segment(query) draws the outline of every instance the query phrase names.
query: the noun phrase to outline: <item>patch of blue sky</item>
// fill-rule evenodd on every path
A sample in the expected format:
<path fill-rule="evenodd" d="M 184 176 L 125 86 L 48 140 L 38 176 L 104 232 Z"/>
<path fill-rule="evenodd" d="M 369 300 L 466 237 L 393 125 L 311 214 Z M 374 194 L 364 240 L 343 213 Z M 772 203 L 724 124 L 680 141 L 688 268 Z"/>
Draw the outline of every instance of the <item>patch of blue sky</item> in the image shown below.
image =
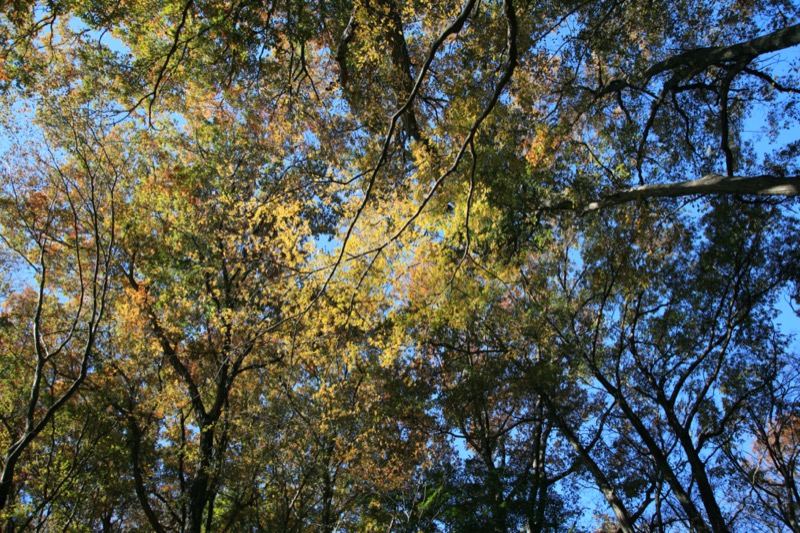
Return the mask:
<path fill-rule="evenodd" d="M 103 46 L 117 53 L 126 54 L 130 54 L 130 49 L 122 40 L 115 36 L 111 30 L 94 28 L 81 19 L 73 16 L 68 20 L 68 26 L 73 32 L 80 33 L 97 40 L 98 45 Z"/>
<path fill-rule="evenodd" d="M 39 150 L 47 144 L 42 130 L 34 125 L 35 108 L 28 99 L 20 99 L 11 104 L 11 113 L 3 115 L 11 119 L 0 124 L 0 175 L 3 175 L 0 196 L 12 202 L 17 202 L 21 193 L 19 189 L 20 168 L 29 167 L 43 172 L 46 165 L 58 165 L 58 158 L 64 155 L 57 147 L 51 147 L 47 150 Z M 0 225 L 0 282 L 3 286 L 0 290 L 0 298 L 5 301 L 6 293 L 5 288 L 12 286 L 18 291 L 25 287 L 34 287 L 37 283 L 36 278 L 38 271 L 38 266 L 30 262 L 35 259 L 35 254 L 13 245 L 3 234 L 8 230 Z M 45 159 L 45 161 L 34 161 L 37 156 Z M 17 167 L 12 169 L 12 162 Z M 32 242 L 26 244 L 31 247 Z M 30 152 L 42 152 L 34 154 Z"/>

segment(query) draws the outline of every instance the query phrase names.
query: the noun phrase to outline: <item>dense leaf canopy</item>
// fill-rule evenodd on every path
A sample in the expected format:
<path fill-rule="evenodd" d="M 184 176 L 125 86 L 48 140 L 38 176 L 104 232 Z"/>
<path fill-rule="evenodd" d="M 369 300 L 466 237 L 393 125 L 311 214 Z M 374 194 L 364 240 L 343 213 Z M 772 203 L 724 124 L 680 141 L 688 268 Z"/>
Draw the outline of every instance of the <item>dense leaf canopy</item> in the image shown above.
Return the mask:
<path fill-rule="evenodd" d="M 267 0 L 13 0 L 0 13 L 0 481 L 0 531 L 449 531 L 800 532 L 800 369 L 794 331 L 800 303 L 800 139 L 800 7 L 788 0 L 567 1 Z"/>

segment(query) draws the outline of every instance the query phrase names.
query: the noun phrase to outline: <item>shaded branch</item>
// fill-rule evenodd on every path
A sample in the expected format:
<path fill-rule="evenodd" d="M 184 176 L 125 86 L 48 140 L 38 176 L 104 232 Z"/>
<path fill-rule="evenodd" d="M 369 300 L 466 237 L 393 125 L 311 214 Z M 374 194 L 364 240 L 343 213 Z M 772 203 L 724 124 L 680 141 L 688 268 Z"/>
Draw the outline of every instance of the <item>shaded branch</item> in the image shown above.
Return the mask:
<path fill-rule="evenodd" d="M 713 194 L 722 195 L 748 195 L 794 197 L 800 195 L 800 177 L 779 177 L 767 175 L 752 177 L 727 177 L 717 174 L 709 174 L 699 179 L 675 183 L 643 185 L 615 192 L 585 205 L 577 204 L 571 199 L 566 198 L 544 202 L 539 209 L 546 210 L 572 210 L 584 213 L 635 201 L 656 198 L 675 198 L 688 196 Z"/>
<path fill-rule="evenodd" d="M 629 78 L 618 78 L 610 81 L 593 92 L 596 99 L 631 87 L 642 90 L 652 78 L 669 71 L 678 71 L 668 82 L 672 89 L 677 88 L 678 82 L 683 79 L 688 79 L 712 66 L 738 64 L 740 70 L 759 56 L 792 47 L 800 44 L 800 25 L 794 25 L 754 39 L 727 46 L 708 47 L 696 48 L 670 57 L 652 65 L 636 80 Z"/>
<path fill-rule="evenodd" d="M 750 60 L 761 55 L 785 49 L 800 44 L 800 25 L 794 25 L 754 39 L 728 46 L 707 47 L 694 49 L 669 58 L 653 65 L 646 70 L 643 77 L 647 80 L 664 72 L 678 68 L 703 69 L 716 65 L 734 62 L 738 63 L 744 60 Z"/>

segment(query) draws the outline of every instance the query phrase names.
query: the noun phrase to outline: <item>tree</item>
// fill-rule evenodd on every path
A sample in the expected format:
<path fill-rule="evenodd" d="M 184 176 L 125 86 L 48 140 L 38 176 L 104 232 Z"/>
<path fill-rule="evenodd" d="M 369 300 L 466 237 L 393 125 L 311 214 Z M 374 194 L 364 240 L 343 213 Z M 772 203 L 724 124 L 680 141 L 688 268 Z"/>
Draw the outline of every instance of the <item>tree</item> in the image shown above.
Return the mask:
<path fill-rule="evenodd" d="M 785 0 L 586 2 L 336 0 L 108 2 L 20 0 L 0 14 L 0 82 L 9 128 L 21 125 L 15 111 L 30 107 L 31 134 L 45 149 L 20 154 L 4 172 L 2 233 L 7 250 L 28 261 L 28 275 L 5 278 L 2 381 L 8 447 L 27 434 L 3 464 L 39 473 L 39 482 L 25 476 L 13 503 L 16 525 L 111 528 L 118 522 L 155 530 L 524 529 L 543 532 L 564 526 L 591 529 L 729 531 L 764 519 L 763 528 L 795 527 L 791 436 L 795 409 L 788 337 L 775 323 L 775 299 L 797 286 L 797 143 L 783 140 L 797 122 L 799 11 Z M 96 482 L 109 497 L 77 507 L 68 500 Z M 750 497 L 739 501 L 730 495 L 744 486 Z M 55 460 L 35 460 L 34 447 Z M 119 470 L 115 479 L 91 470 Z"/>
<path fill-rule="evenodd" d="M 555 531 L 568 528 L 571 511 L 564 499 L 554 491 L 558 482 L 575 473 L 577 465 L 555 441 L 557 431 L 552 418 L 547 415 L 543 399 L 531 382 L 535 367 L 536 347 L 516 329 L 521 317 L 515 316 L 505 288 L 481 277 L 475 265 L 467 265 L 445 290 L 446 298 L 434 291 L 420 301 L 415 301 L 406 319 L 420 345 L 418 366 L 424 370 L 424 380 L 432 385 L 432 411 L 437 418 L 430 431 L 449 436 L 453 446 L 463 447 L 458 468 L 447 486 L 451 502 L 443 510 L 442 521 L 455 530 L 486 529 L 493 531 L 505 531 L 522 527 L 529 531 Z M 433 287 L 442 281 L 428 279 L 422 274 L 414 279 L 415 290 L 430 291 L 424 286 L 433 281 Z"/>
<path fill-rule="evenodd" d="M 780 236 L 770 236 L 766 223 L 754 213 L 731 212 L 732 205 L 722 201 L 702 222 L 707 243 L 686 248 L 685 227 L 679 223 L 655 232 L 646 228 L 646 217 L 616 220 L 613 227 L 601 222 L 603 263 L 594 263 L 591 255 L 584 256 L 585 266 L 570 284 L 575 293 L 565 302 L 566 316 L 553 324 L 565 358 L 574 360 L 588 380 L 605 393 L 615 415 L 608 424 L 644 458 L 648 458 L 653 477 L 642 482 L 655 484 L 647 489 L 646 508 L 658 485 L 670 491 L 656 496 L 663 500 L 675 499 L 676 518 L 693 530 L 728 531 L 735 523 L 735 514 L 725 509 L 733 503 L 722 501 L 717 492 L 729 482 L 719 468 L 711 467 L 723 448 L 741 438 L 747 406 L 756 403 L 763 390 L 773 384 L 775 368 L 784 348 L 781 337 L 760 317 L 781 279 L 781 259 L 762 261 L 772 252 L 783 253 Z M 751 231 L 731 230 L 732 221 L 755 226 Z M 609 233 L 620 246 L 608 253 Z M 617 241 L 613 235 L 620 231 L 625 240 Z M 780 216 L 768 211 L 763 217 Z M 656 515 L 656 521 L 663 524 L 665 519 Z"/>
<path fill-rule="evenodd" d="M 2 175 L 2 240 L 5 260 L 18 269 L 13 287 L 4 297 L 2 339 L 4 353 L 2 383 L 4 402 L 1 416 L 5 432 L 2 442 L 2 473 L 0 479 L 0 511 L 11 511 L 5 517 L 7 530 L 15 529 L 14 505 L 26 494 L 25 482 L 17 484 L 19 471 L 33 468 L 27 455 L 35 442 L 75 396 L 99 359 L 98 352 L 109 295 L 112 288 L 111 273 L 116 233 L 116 188 L 126 162 L 116 132 L 107 127 L 96 127 L 86 119 L 85 110 L 75 109 L 65 115 L 50 116 L 51 128 L 44 139 L 24 139 L 30 145 L 15 144 L 8 148 L 9 163 Z"/>
<path fill-rule="evenodd" d="M 197 531 L 214 524 L 214 507 L 229 448 L 236 440 L 235 415 L 244 405 L 237 405 L 236 387 L 246 374 L 276 364 L 286 355 L 282 340 L 273 333 L 295 313 L 298 304 L 291 299 L 302 276 L 301 272 L 314 222 L 324 224 L 324 213 L 312 206 L 304 206 L 302 196 L 278 203 L 292 183 L 291 176 L 281 176 L 282 167 L 268 156 L 261 160 L 243 155 L 275 139 L 236 129 L 223 112 L 215 115 L 215 124 L 201 125 L 190 137 L 176 133 L 170 150 L 157 146 L 147 134 L 142 141 L 151 150 L 148 163 L 141 165 L 125 215 L 127 232 L 121 238 L 122 267 L 130 304 L 130 313 L 119 325 L 146 331 L 138 349 L 128 355 L 146 362 L 149 353 L 157 353 L 164 367 L 157 370 L 162 389 L 158 416 L 149 439 L 161 439 L 162 431 L 170 435 L 161 446 L 166 476 L 181 478 L 174 515 L 181 517 L 177 524 L 168 525 L 147 512 L 152 528 Z M 180 464 L 170 464 L 171 456 L 180 458 Z M 140 498 L 148 491 L 139 485 Z"/>
<path fill-rule="evenodd" d="M 776 374 L 775 378 L 759 395 L 758 402 L 754 402 L 747 411 L 745 418 L 748 432 L 755 438 L 750 448 L 730 446 L 726 451 L 735 474 L 739 476 L 743 491 L 747 491 L 752 504 L 743 506 L 744 512 L 749 514 L 748 518 L 765 529 L 777 529 L 786 528 L 795 532 L 798 528 L 797 485 L 798 461 L 797 437 L 795 395 L 796 379 L 794 375 L 796 365 L 791 357 L 780 359 L 772 371 Z"/>

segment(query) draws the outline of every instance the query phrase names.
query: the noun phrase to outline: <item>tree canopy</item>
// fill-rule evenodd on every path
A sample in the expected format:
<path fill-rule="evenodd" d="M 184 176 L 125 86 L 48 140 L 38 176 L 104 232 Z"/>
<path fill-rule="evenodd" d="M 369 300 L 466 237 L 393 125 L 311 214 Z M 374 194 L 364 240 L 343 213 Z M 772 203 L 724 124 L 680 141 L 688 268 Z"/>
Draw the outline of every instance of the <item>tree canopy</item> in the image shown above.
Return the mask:
<path fill-rule="evenodd" d="M 569 1 L 265 0 L 13 0 L 0 13 L 0 490 L 0 531 L 449 531 L 800 532 L 800 383 L 796 334 L 800 300 L 800 138 L 800 7 L 788 0 Z"/>

